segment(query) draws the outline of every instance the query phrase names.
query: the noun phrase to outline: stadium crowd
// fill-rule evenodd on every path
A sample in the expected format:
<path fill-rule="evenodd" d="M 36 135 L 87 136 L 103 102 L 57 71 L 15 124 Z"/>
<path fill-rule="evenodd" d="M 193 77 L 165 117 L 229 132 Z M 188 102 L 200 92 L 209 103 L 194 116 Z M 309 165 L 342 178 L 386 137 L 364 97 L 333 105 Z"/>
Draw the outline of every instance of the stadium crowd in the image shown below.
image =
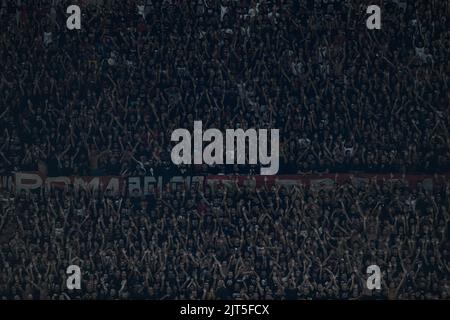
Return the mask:
<path fill-rule="evenodd" d="M 246 167 L 173 167 L 170 160 L 171 134 L 175 128 L 192 128 L 194 120 L 201 120 L 206 128 L 280 128 L 280 173 L 363 172 L 418 172 L 427 173 L 450 172 L 449 41 L 448 1 L 383 1 L 381 30 L 366 29 L 367 1 L 309 0 L 80 1 L 82 13 L 81 30 L 66 30 L 68 1 L 0 1 L 0 61 L 0 176 L 19 171 L 38 171 L 45 175 L 144 175 L 204 173 L 248 174 L 255 171 Z M 398 299 L 448 299 L 450 293 L 449 182 L 433 185 L 433 189 L 389 181 L 359 185 L 350 182 L 317 190 L 304 186 L 225 187 L 201 185 L 142 196 L 85 191 L 44 190 L 11 196 L 5 189 L 0 196 L 0 298 L 12 299 L 354 299 L 373 298 Z M 82 267 L 82 291 L 66 289 L 66 268 L 73 263 Z M 383 276 L 381 290 L 366 290 L 366 267 L 372 264 L 380 266 Z"/>
<path fill-rule="evenodd" d="M 0 174 L 20 170 L 38 170 L 47 175 L 123 175 L 175 170 L 170 160 L 171 134 L 175 128 L 192 128 L 194 120 L 201 120 L 206 128 L 280 128 L 281 173 L 336 172 L 352 170 L 370 172 L 441 172 L 450 170 L 449 107 L 449 29 L 447 1 L 415 1 L 406 5 L 401 1 L 383 1 L 381 30 L 367 30 L 367 3 L 363 1 L 255 1 L 201 0 L 191 1 L 82 1 L 82 30 L 67 30 L 66 25 L 68 1 L 23 1 L 19 8 L 14 1 L 3 1 L 0 11 L 2 20 L 0 82 L 1 101 L 0 122 Z M 233 173 L 240 168 L 206 168 L 206 171 Z"/>
<path fill-rule="evenodd" d="M 141 196 L 118 194 L 114 196 L 98 192 L 69 190 L 65 192 L 53 189 L 49 192 L 23 193 L 17 198 L 3 199 L 0 233 L 9 237 L 0 244 L 0 298 L 12 299 L 366 299 L 448 299 L 450 292 L 450 262 L 449 219 L 450 182 L 438 184 L 430 191 L 419 183 L 416 187 L 409 187 L 401 181 L 385 181 L 379 184 L 372 180 L 365 184 L 357 184 L 352 180 L 331 188 L 313 189 L 303 185 L 288 187 L 266 184 L 260 187 L 234 185 L 230 187 L 197 185 L 191 188 L 180 186 L 169 191 Z M 66 268 L 73 264 L 80 266 L 82 273 L 82 290 L 68 290 L 66 286 Z M 379 265 L 382 275 L 381 290 L 368 290 L 366 268 L 373 264 Z"/>

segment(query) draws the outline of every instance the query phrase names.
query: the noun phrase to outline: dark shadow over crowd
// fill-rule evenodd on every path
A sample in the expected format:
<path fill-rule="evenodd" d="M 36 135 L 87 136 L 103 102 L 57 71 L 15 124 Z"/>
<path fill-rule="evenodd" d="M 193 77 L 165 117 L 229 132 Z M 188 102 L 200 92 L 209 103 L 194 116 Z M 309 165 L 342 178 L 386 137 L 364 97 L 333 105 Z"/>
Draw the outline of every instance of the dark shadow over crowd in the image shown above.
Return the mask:
<path fill-rule="evenodd" d="M 202 120 L 205 128 L 280 128 L 281 173 L 336 172 L 352 170 L 370 172 L 441 172 L 450 170 L 449 109 L 449 42 L 448 1 L 415 1 L 406 6 L 402 0 L 383 2 L 381 31 L 366 29 L 367 1 L 320 0 L 316 1 L 229 1 L 205 0 L 183 1 L 83 1 L 87 3 L 104 2 L 101 6 L 82 6 L 82 28 L 77 32 L 66 28 L 66 2 L 56 6 L 44 5 L 55 1 L 22 1 L 23 5 L 17 9 L 12 1 L 2 1 L 1 13 L 0 120 L 0 172 L 7 173 L 16 170 L 39 170 L 50 175 L 108 175 L 147 174 L 159 171 L 177 171 L 170 162 L 171 134 L 175 128 L 192 128 L 194 120 Z M 206 171 L 229 173 L 240 169 L 215 167 Z"/>
<path fill-rule="evenodd" d="M 266 185 L 258 188 L 235 185 L 231 187 L 197 185 L 189 190 L 182 187 L 146 196 L 118 195 L 114 196 L 95 192 L 76 191 L 39 193 L 23 193 L 15 198 L 3 197 L 0 233 L 4 235 L 0 248 L 0 297 L 11 299 L 325 299 L 448 299 L 450 292 L 450 264 L 449 219 L 450 183 L 436 184 L 431 191 L 420 184 L 416 187 L 408 187 L 405 183 L 388 181 L 378 184 L 373 181 L 358 186 L 352 181 L 331 188 L 315 190 L 305 186 L 285 187 Z M 68 290 L 66 286 L 66 268 L 73 264 L 80 266 L 82 273 L 82 290 Z M 382 275 L 381 290 L 368 291 L 366 268 L 373 264 L 379 265 Z"/>

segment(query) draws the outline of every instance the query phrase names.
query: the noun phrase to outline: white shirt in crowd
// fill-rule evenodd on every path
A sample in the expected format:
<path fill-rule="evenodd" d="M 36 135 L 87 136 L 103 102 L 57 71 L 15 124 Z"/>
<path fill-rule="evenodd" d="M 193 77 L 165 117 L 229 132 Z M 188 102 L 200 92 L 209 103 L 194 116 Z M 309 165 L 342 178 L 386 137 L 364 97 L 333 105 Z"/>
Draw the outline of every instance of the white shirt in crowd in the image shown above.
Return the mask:
<path fill-rule="evenodd" d="M 48 32 L 44 32 L 43 41 L 44 41 L 44 45 L 46 45 L 46 46 L 52 42 L 52 32 L 50 31 Z"/>

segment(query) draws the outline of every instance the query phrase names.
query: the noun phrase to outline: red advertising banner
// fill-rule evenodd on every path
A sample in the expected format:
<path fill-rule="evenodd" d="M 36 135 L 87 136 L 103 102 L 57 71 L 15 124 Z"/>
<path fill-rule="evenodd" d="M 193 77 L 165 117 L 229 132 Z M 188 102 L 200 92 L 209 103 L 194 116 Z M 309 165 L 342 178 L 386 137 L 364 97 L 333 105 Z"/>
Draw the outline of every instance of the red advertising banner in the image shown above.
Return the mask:
<path fill-rule="evenodd" d="M 114 193 L 121 191 L 124 186 L 125 180 L 123 177 L 107 176 L 97 176 L 99 177 L 87 176 L 49 177 L 45 177 L 35 172 L 18 172 L 15 174 L 14 185 L 15 191 L 19 192 L 23 190 L 33 190 L 42 188 L 49 189 L 54 188 L 67 190 L 70 186 L 77 190 L 81 189 L 86 191 L 99 190 L 104 191 L 109 190 Z"/>
<path fill-rule="evenodd" d="M 395 174 L 367 174 L 363 173 L 353 174 L 326 174 L 288 175 L 260 176 L 262 175 L 252 176 L 206 176 L 206 182 L 211 184 L 218 183 L 223 183 L 224 185 L 237 183 L 240 185 L 253 185 L 260 186 L 266 184 L 270 186 L 274 184 L 289 185 L 306 185 L 315 188 L 324 188 L 333 186 L 335 184 L 342 184 L 350 181 L 355 185 L 371 182 L 381 183 L 385 181 L 400 181 L 410 186 L 415 187 L 419 182 L 426 188 L 432 188 L 433 184 L 440 183 L 444 183 L 450 179 L 450 174 L 443 175 Z"/>
<path fill-rule="evenodd" d="M 286 186 L 295 185 L 306 185 L 315 189 L 326 188 L 351 181 L 355 185 L 371 182 L 375 182 L 380 184 L 384 181 L 400 181 L 412 187 L 422 184 L 424 188 L 431 189 L 435 184 L 450 183 L 450 174 L 441 175 L 395 174 L 310 174 L 306 175 L 242 176 L 223 175 L 207 176 L 186 176 L 156 177 L 151 176 L 135 177 L 105 176 L 93 176 L 45 177 L 35 172 L 17 172 L 14 177 L 8 177 L 2 178 L 2 188 L 19 192 L 23 190 L 34 190 L 43 188 L 47 190 L 51 188 L 83 190 L 90 191 L 94 190 L 107 191 L 114 193 L 127 191 L 131 193 L 145 194 L 173 189 L 178 185 L 184 185 L 188 188 L 196 184 L 200 184 L 228 186 L 240 185 L 257 186 L 278 184 Z"/>

